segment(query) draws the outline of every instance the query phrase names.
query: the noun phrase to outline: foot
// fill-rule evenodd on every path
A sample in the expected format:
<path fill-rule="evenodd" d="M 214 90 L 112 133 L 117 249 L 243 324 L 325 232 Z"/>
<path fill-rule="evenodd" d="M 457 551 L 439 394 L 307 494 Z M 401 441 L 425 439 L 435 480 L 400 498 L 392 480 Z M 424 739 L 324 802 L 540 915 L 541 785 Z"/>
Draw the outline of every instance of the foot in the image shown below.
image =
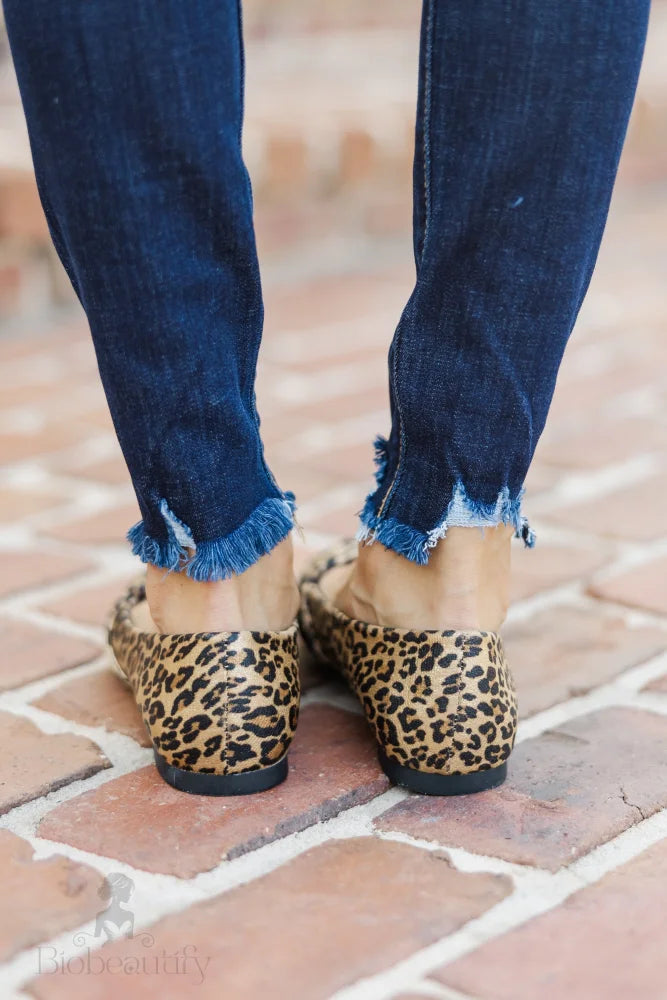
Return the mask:
<path fill-rule="evenodd" d="M 465 630 L 498 632 L 505 618 L 509 600 L 510 560 L 511 541 L 514 531 L 511 526 L 501 525 L 486 529 L 452 527 L 432 551 L 427 565 L 419 566 L 377 543 L 359 546 L 358 556 L 351 568 L 345 565 L 327 575 L 326 589 L 334 604 L 351 618 L 379 625 L 417 630 Z"/>
<path fill-rule="evenodd" d="M 517 714 L 513 680 L 497 630 L 504 614 L 504 602 L 499 598 L 509 536 L 507 529 L 497 530 L 494 545 L 488 537 L 483 544 L 467 539 L 478 533 L 471 529 L 460 529 L 464 537 L 447 536 L 447 545 L 434 552 L 435 562 L 420 568 L 376 545 L 360 548 L 357 559 L 354 546 L 339 546 L 318 556 L 302 578 L 301 632 L 316 658 L 341 673 L 361 703 L 378 745 L 380 763 L 392 782 L 425 794 L 454 795 L 492 788 L 503 782 L 515 738 Z M 482 570 L 498 571 L 493 587 Z"/>
<path fill-rule="evenodd" d="M 243 573 L 225 580 L 213 582 L 194 581 L 183 572 L 169 572 L 151 565 L 147 567 L 146 594 L 152 622 L 145 622 L 143 626 L 165 634 L 181 634 L 185 633 L 250 631 L 282 631 L 292 624 L 298 611 L 299 595 L 294 576 L 292 542 L 288 537 Z"/>
<path fill-rule="evenodd" d="M 147 609 L 144 584 L 131 586 L 113 608 L 108 637 L 118 671 L 132 690 L 152 744 L 159 773 L 172 787 L 198 795 L 237 795 L 263 791 L 283 781 L 287 775 L 287 755 L 298 719 L 300 691 L 297 628 L 293 621 L 287 629 L 240 634 L 236 628 L 213 632 L 204 627 L 201 634 L 190 634 L 191 619 L 174 635 L 170 621 L 168 634 L 156 635 L 144 625 L 142 615 Z M 193 601 L 188 611 L 201 611 Z"/>

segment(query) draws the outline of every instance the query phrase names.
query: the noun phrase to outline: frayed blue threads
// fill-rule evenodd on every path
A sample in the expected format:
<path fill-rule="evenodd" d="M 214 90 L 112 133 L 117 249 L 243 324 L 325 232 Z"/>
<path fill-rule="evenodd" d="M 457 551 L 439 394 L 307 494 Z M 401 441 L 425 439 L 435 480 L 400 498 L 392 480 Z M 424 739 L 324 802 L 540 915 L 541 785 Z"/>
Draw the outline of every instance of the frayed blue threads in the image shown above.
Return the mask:
<path fill-rule="evenodd" d="M 171 512 L 164 500 L 159 504 L 168 532 L 168 540 L 157 540 L 146 534 L 142 521 L 130 529 L 127 536 L 132 545 L 132 551 L 143 561 L 171 571 L 182 569 L 193 579 L 200 581 L 222 580 L 243 572 L 273 548 L 289 534 L 294 522 L 295 499 L 293 493 L 285 493 L 282 497 L 268 498 L 255 508 L 239 527 L 223 538 L 195 543 L 190 529 Z"/>
<path fill-rule="evenodd" d="M 527 548 L 534 548 L 536 541 L 536 534 L 530 526 L 527 518 L 522 515 L 520 526 L 516 529 L 515 537 L 522 539 Z"/>
<path fill-rule="evenodd" d="M 142 520 L 129 530 L 126 536 L 131 545 L 133 554 L 139 557 L 142 562 L 172 571 L 178 570 L 182 562 L 187 556 L 186 550 L 171 536 L 166 540 L 159 540 L 149 536 L 146 531 Z"/>
<path fill-rule="evenodd" d="M 378 517 L 374 510 L 372 496 L 368 497 L 360 514 L 361 526 L 356 536 L 359 541 L 369 543 L 377 541 L 421 566 L 428 562 L 430 551 L 446 533 L 448 528 L 456 526 L 469 527 L 492 527 L 501 523 L 514 525 L 516 537 L 521 538 L 527 547 L 534 547 L 535 535 L 521 511 L 522 490 L 515 499 L 511 498 L 507 487 L 501 490 L 494 505 L 470 500 L 462 484 L 458 483 L 443 519 L 435 528 L 426 533 L 390 517 Z"/>
<path fill-rule="evenodd" d="M 198 543 L 195 552 L 186 569 L 187 575 L 198 581 L 214 581 L 228 578 L 233 575 L 242 573 L 285 538 L 293 527 L 293 515 L 295 507 L 293 494 L 287 493 L 281 498 L 268 498 L 259 505 L 238 528 L 223 538 Z"/>
<path fill-rule="evenodd" d="M 379 487 L 383 482 L 388 461 L 388 441 L 381 435 L 377 435 L 373 443 L 374 451 L 375 477 L 376 483 Z"/>
<path fill-rule="evenodd" d="M 425 565 L 428 561 L 429 551 L 428 536 L 416 529 L 402 523 L 394 518 L 386 517 L 380 518 L 375 514 L 371 498 L 369 496 L 360 515 L 361 521 L 361 526 L 356 536 L 358 541 L 370 544 L 376 541 L 420 565 Z"/>

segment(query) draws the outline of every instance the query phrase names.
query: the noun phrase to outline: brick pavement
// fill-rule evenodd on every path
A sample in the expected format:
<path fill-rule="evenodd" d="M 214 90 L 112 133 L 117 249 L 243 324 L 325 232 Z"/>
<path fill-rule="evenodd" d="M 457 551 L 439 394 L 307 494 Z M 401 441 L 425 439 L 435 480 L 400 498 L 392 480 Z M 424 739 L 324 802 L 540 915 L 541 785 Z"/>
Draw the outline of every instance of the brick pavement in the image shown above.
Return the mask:
<path fill-rule="evenodd" d="M 527 508 L 540 539 L 534 552 L 514 550 L 514 599 L 505 636 L 518 679 L 522 719 L 510 779 L 503 789 L 453 801 L 423 799 L 387 786 L 355 703 L 337 682 L 306 665 L 304 709 L 288 783 L 255 799 L 215 800 L 182 796 L 158 780 L 133 702 L 108 670 L 102 626 L 109 602 L 138 568 L 121 539 L 135 504 L 96 378 L 93 352 L 80 316 L 65 309 L 13 323 L 0 342 L 0 550 L 0 627 L 5 655 L 0 670 L 0 730 L 6 747 L 0 771 L 1 996 L 115 998 L 121 989 L 130 996 L 378 1000 L 528 1000 L 665 999 L 667 977 L 662 924 L 667 841 L 667 538 L 664 495 L 667 478 L 667 319 L 664 281 L 667 184 L 652 112 L 667 91 L 658 45 L 653 45 L 598 270 L 563 366 L 551 418 L 529 477 Z M 363 120 L 344 114 L 354 77 L 336 97 L 324 89 L 344 152 L 337 196 L 354 208 L 335 225 L 313 175 L 312 152 L 329 148 L 322 134 L 306 143 L 314 222 L 302 225 L 303 207 L 276 209 L 291 197 L 284 163 L 303 151 L 296 126 L 287 151 L 261 123 L 289 100 L 288 85 L 256 112 L 254 142 L 267 144 L 253 154 L 275 180 L 260 182 L 258 222 L 266 259 L 267 331 L 257 389 L 270 460 L 283 487 L 297 489 L 304 540 L 297 540 L 297 559 L 354 527 L 354 516 L 370 483 L 371 437 L 387 427 L 385 348 L 411 280 L 404 145 L 389 148 L 378 123 L 371 143 Z M 103 879 L 129 878 L 136 937 L 103 944 L 95 934 L 95 914 L 106 905 Z M 387 60 L 405 50 L 402 5 L 394 5 L 394 31 L 364 34 L 388 80 Z M 376 178 L 383 197 L 371 203 L 386 223 L 356 231 L 347 224 Z M 408 63 L 399 75 L 389 121 L 409 107 Z M 336 66 L 344 38 L 323 33 L 323 65 Z M 301 39 L 293 88 L 318 61 Z M 156 960 L 165 948 L 181 965 L 145 967 L 141 976 L 131 972 L 133 962 Z M 259 38 L 272 7 L 257 3 L 250 31 Z M 272 36 L 264 75 L 280 64 L 280 40 Z M 309 7 L 294 0 L 289 10 L 301 29 Z M 193 960 L 183 965 L 183 948 L 207 964 L 203 980 Z M 665 38 L 664 7 L 657 5 L 656 38 Z M 48 974 L 57 958 L 69 971 Z M 357 35 L 351 64 L 363 48 Z"/>

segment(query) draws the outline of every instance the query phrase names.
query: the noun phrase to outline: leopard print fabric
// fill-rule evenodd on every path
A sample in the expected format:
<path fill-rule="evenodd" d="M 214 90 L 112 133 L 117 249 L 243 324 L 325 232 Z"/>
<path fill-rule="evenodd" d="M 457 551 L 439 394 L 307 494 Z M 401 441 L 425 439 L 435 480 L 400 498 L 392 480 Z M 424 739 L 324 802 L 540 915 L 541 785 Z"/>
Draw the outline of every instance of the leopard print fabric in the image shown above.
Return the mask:
<path fill-rule="evenodd" d="M 415 631 L 377 626 L 349 618 L 330 603 L 319 582 L 328 570 L 354 560 L 357 546 L 348 544 L 317 559 L 302 579 L 300 625 L 306 641 L 316 657 L 341 672 L 360 701 L 377 740 L 387 756 L 402 765 L 419 771 L 446 774 L 467 774 L 499 766 L 509 757 L 514 743 L 517 720 L 517 709 L 513 682 L 499 635 L 491 632 L 443 631 Z"/>
<path fill-rule="evenodd" d="M 297 725 L 300 691 L 296 624 L 281 632 L 250 632 L 168 635 L 142 631 L 133 622 L 133 609 L 146 598 L 143 584 L 132 587 L 115 606 L 109 630 L 109 641 L 119 669 L 133 691 L 155 749 L 169 764 L 184 770 L 221 775 L 251 771 L 272 765 L 285 756 Z"/>

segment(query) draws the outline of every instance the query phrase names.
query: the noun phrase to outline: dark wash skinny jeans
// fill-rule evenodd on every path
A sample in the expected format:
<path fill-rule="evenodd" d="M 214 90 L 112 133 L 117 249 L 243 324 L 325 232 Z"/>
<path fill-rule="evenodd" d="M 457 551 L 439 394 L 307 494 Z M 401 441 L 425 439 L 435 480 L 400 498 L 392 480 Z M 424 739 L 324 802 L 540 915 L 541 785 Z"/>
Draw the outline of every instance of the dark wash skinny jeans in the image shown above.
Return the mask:
<path fill-rule="evenodd" d="M 144 519 L 128 535 L 143 560 L 174 569 L 186 557 L 191 576 L 210 581 L 241 572 L 288 535 L 295 499 L 280 490 L 264 460 L 253 386 L 264 313 L 252 218 L 251 188 L 241 153 L 244 69 L 240 11 L 236 0 L 4 0 L 6 21 L 28 123 L 39 188 L 54 242 L 88 317 L 109 405 Z M 420 564 L 450 525 L 512 524 L 529 545 L 534 540 L 520 509 L 523 482 L 548 411 L 560 360 L 592 274 L 634 95 L 647 24 L 649 0 L 423 0 L 414 173 L 415 287 L 399 321 L 390 352 L 391 434 L 376 441 L 377 485 L 361 513 L 360 538 L 376 540 Z"/>

